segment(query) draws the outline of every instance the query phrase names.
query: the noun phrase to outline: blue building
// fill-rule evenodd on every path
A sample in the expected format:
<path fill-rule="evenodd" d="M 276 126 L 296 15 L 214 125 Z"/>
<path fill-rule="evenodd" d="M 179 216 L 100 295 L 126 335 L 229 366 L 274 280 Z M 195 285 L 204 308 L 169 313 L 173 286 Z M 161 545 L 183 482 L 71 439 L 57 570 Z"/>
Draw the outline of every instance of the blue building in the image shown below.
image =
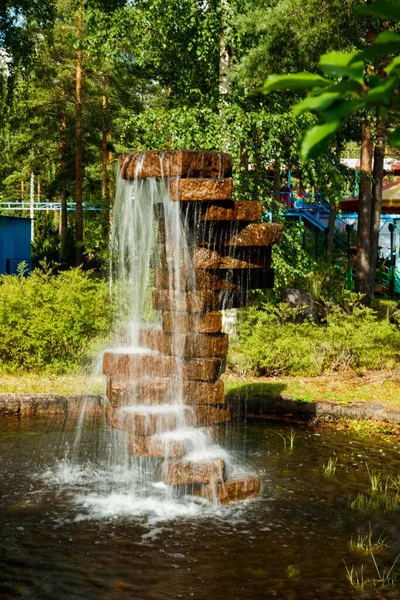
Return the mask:
<path fill-rule="evenodd" d="M 0 274 L 13 274 L 17 273 L 18 266 L 22 261 L 26 261 L 29 271 L 31 266 L 31 219 L 5 215 L 0 215 Z"/>

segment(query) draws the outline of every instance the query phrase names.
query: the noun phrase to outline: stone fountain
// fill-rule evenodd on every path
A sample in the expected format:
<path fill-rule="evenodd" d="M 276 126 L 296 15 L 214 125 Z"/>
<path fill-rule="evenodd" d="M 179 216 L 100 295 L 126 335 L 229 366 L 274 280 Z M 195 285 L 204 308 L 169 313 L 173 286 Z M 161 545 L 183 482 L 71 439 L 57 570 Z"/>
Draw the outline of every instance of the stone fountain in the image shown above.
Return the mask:
<path fill-rule="evenodd" d="M 248 474 L 232 473 L 226 458 L 213 441 L 222 425 L 230 420 L 230 410 L 224 399 L 224 385 L 220 377 L 225 368 L 229 336 L 222 332 L 222 309 L 244 306 L 249 289 L 272 288 L 271 246 L 281 241 L 282 227 L 275 223 L 261 223 L 262 207 L 260 201 L 233 201 L 232 167 L 230 154 L 202 151 L 166 151 L 162 152 L 137 152 L 122 156 L 120 160 L 120 176 L 127 184 L 144 185 L 146 181 L 157 187 L 160 197 L 153 201 L 151 212 L 154 218 L 143 235 L 144 226 L 136 222 L 136 236 L 151 237 L 154 229 L 158 264 L 147 263 L 154 275 L 153 308 L 160 313 L 160 326 L 143 326 L 140 315 L 136 317 L 134 326 L 123 330 L 119 348 L 104 353 L 103 372 L 107 377 L 107 423 L 127 433 L 128 453 L 148 462 L 145 472 L 173 491 L 183 490 L 221 504 L 259 497 L 260 479 Z M 128 210 L 133 201 L 145 209 L 146 197 L 131 186 L 127 196 Z M 134 259 L 122 258 L 133 274 L 143 259 L 137 243 L 133 250 Z M 139 288 L 138 279 L 130 287 Z M 137 299 L 132 303 L 136 306 L 142 301 Z"/>

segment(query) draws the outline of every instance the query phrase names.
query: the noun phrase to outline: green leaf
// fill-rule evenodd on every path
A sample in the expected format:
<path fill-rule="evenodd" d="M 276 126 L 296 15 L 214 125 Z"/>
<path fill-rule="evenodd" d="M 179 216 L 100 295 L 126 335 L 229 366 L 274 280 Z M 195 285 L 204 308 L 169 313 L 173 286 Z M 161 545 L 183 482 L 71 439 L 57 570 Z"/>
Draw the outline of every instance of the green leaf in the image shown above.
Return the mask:
<path fill-rule="evenodd" d="M 301 148 L 301 157 L 303 161 L 316 157 L 329 137 L 335 133 L 341 124 L 340 120 L 337 120 L 315 126 L 309 129 L 304 136 Z"/>
<path fill-rule="evenodd" d="M 357 56 L 358 52 L 352 52 L 346 53 L 342 52 L 332 51 L 321 56 L 318 65 L 323 72 L 327 75 L 337 77 L 348 77 L 359 82 L 363 82 L 364 70 L 364 63 L 360 60 L 355 61 L 354 58 Z"/>
<path fill-rule="evenodd" d="M 307 96 L 304 100 L 297 104 L 293 108 L 293 113 L 297 116 L 303 113 L 308 111 L 315 110 L 320 111 L 329 108 L 340 96 L 340 92 L 334 93 L 324 93 L 318 96 Z"/>
<path fill-rule="evenodd" d="M 391 145 L 395 147 L 400 147 L 400 127 L 396 128 L 391 135 Z"/>
<path fill-rule="evenodd" d="M 266 94 L 274 91 L 283 90 L 305 90 L 314 88 L 318 86 L 323 87 L 330 86 L 332 82 L 316 74 L 305 72 L 301 73 L 282 75 L 273 75 L 269 76 L 262 87 L 254 91 Z"/>
<path fill-rule="evenodd" d="M 324 92 L 329 93 L 338 92 L 345 95 L 349 93 L 349 92 L 353 92 L 358 95 L 364 92 L 364 87 L 358 82 L 354 80 L 343 80 L 328 88 L 324 88 Z"/>
<path fill-rule="evenodd" d="M 356 54 L 352 61 L 353 62 L 361 60 L 370 60 L 378 57 L 385 56 L 388 54 L 400 52 L 400 35 L 391 31 L 384 31 L 378 35 L 373 43 L 364 50 Z"/>
<path fill-rule="evenodd" d="M 387 74 L 389 74 L 393 72 L 394 71 L 400 70 L 400 57 L 395 57 L 391 63 L 384 69 Z"/>
<path fill-rule="evenodd" d="M 342 99 L 332 105 L 328 110 L 321 110 L 321 114 L 326 122 L 341 120 L 341 121 L 345 119 L 358 110 L 366 106 L 366 99 L 352 100 L 346 99 Z"/>
<path fill-rule="evenodd" d="M 390 105 L 393 98 L 393 92 L 399 82 L 399 76 L 395 73 L 386 79 L 382 84 L 371 89 L 365 97 L 367 104 L 383 104 Z"/>
<path fill-rule="evenodd" d="M 384 0 L 377 0 L 377 3 L 361 6 L 355 7 L 355 12 L 359 14 L 364 14 L 374 16 L 381 19 L 400 20 L 400 7 L 398 3 L 396 3 Z"/>

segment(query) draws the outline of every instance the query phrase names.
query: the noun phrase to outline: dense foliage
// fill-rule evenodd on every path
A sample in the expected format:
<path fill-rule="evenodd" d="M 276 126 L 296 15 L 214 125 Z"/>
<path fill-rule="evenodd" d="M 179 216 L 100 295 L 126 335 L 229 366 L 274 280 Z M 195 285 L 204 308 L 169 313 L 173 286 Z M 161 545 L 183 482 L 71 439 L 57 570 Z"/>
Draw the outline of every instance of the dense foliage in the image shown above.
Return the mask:
<path fill-rule="evenodd" d="M 46 371 L 52 373 L 63 373 L 80 366 L 92 358 L 100 341 L 105 339 L 109 332 L 111 315 L 111 308 L 106 284 L 79 269 L 72 269 L 55 276 L 48 271 L 36 271 L 29 276 L 5 276 L 0 279 L 0 371 L 16 372 L 29 371 Z"/>
<path fill-rule="evenodd" d="M 316 324 L 312 319 L 298 322 L 302 309 L 292 309 L 285 304 L 274 305 L 266 304 L 243 311 L 239 324 L 237 344 L 233 345 L 230 354 L 230 362 L 234 371 L 243 375 L 317 375 L 325 372 L 370 369 L 386 369 L 395 367 L 400 359 L 400 331 L 398 326 L 390 323 L 388 319 L 378 320 L 376 313 L 370 309 L 353 300 L 346 310 L 337 305 L 330 308 L 323 324 Z"/>
<path fill-rule="evenodd" d="M 250 88 L 261 83 L 265 75 L 281 64 L 289 71 L 299 68 L 315 68 L 318 52 L 361 44 L 355 18 L 350 9 L 356 0 L 346 0 L 345 11 L 340 3 L 321 0 L 282 0 L 262 3 L 245 0 L 182 1 L 140 0 L 136 2 L 88 0 L 47 0 L 43 3 L 25 0 L 15 3 L 7 1 L 4 10 L 5 35 L 2 44 L 0 78 L 4 84 L 0 102 L 0 199 L 4 201 L 29 200 L 29 180 L 34 176 L 35 200 L 77 201 L 103 208 L 101 213 L 83 211 L 84 229 L 83 250 L 106 260 L 108 217 L 114 194 L 114 168 L 117 154 L 128 149 L 185 148 L 225 149 L 233 153 L 237 195 L 262 200 L 268 209 L 274 209 L 274 195 L 289 165 L 295 169 L 302 188 L 320 187 L 329 201 L 335 201 L 348 191 L 348 181 L 339 164 L 339 154 L 334 143 L 322 160 L 300 165 L 298 147 L 302 134 L 316 120 L 311 115 L 296 117 L 291 112 L 292 99 L 284 95 L 272 99 L 249 95 Z M 70 264 L 74 263 L 73 248 L 78 228 L 71 213 L 64 221 L 52 213 L 61 233 L 57 242 L 60 259 Z M 230 63 L 225 73 L 221 65 L 221 50 L 226 51 Z M 22 60 L 19 44 L 27 35 L 30 41 Z M 44 254 L 36 253 L 39 258 L 54 256 L 54 243 Z M 273 182 L 272 163 L 279 176 Z M 53 237 L 52 224 L 48 222 L 49 233 Z"/>

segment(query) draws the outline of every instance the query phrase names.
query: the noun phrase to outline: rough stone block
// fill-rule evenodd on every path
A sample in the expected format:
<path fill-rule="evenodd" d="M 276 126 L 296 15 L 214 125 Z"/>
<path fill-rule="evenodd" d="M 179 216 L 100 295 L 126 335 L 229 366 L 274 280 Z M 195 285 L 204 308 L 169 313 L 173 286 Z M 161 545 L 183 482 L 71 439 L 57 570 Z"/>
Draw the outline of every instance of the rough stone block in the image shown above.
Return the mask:
<path fill-rule="evenodd" d="M 222 328 L 222 314 L 218 311 L 212 311 L 204 314 L 183 312 L 164 312 L 163 317 L 162 326 L 164 331 L 170 333 L 177 332 L 219 333 Z"/>
<path fill-rule="evenodd" d="M 232 198 L 233 188 L 233 183 L 231 178 L 219 179 L 187 178 L 189 179 L 176 179 L 171 181 L 170 188 L 170 192 L 172 200 L 178 200 L 182 202 L 191 201 L 196 201 L 219 200 L 217 201 L 229 200 Z"/>
<path fill-rule="evenodd" d="M 217 405 L 224 404 L 225 400 L 224 393 L 224 382 L 220 379 L 214 382 L 196 381 L 185 381 L 183 391 L 184 397 L 184 401 L 186 404 L 209 405 Z"/>
<path fill-rule="evenodd" d="M 164 438 L 157 435 L 146 437 L 129 434 L 128 443 L 128 454 L 146 457 L 171 458 L 181 458 L 185 452 L 183 441 L 172 438 Z"/>
<path fill-rule="evenodd" d="M 204 312 L 208 310 L 218 310 L 220 303 L 219 294 L 212 291 L 197 291 L 179 292 L 171 293 L 167 290 L 153 290 L 152 297 L 153 306 L 154 310 L 171 311 Z"/>
<path fill-rule="evenodd" d="M 123 352 L 106 351 L 103 357 L 103 373 L 110 376 L 141 377 L 171 377 L 177 374 L 177 366 L 175 358 L 165 355 L 154 354 Z"/>
<path fill-rule="evenodd" d="M 183 361 L 183 378 L 190 380 L 215 381 L 225 371 L 225 362 L 218 358 L 195 358 Z"/>
<path fill-rule="evenodd" d="M 168 150 L 164 151 L 141 151 L 120 155 L 120 160 L 121 176 L 125 179 L 133 179 L 136 175 L 138 178 L 157 177 L 202 177 L 206 178 L 225 177 L 230 177 L 232 172 L 232 162 L 230 154 L 207 151 L 175 151 Z"/>
<path fill-rule="evenodd" d="M 231 414 L 229 406 L 198 405 L 197 404 L 194 408 L 197 426 L 207 426 L 220 424 L 229 422 L 231 419 Z"/>
<path fill-rule="evenodd" d="M 194 219 L 197 221 L 217 221 L 244 222 L 260 221 L 263 213 L 262 203 L 252 200 L 233 200 L 220 202 L 216 201 L 212 202 L 205 202 L 199 206 L 190 204 L 184 206 L 186 217 L 189 222 Z"/>
<path fill-rule="evenodd" d="M 242 501 L 249 499 L 255 499 L 260 497 L 260 479 L 249 475 L 233 479 L 229 479 L 221 483 L 207 484 L 202 486 L 196 493 L 201 496 L 213 502 L 217 501 L 221 504 L 227 504 L 235 502 Z"/>
<path fill-rule="evenodd" d="M 127 377 L 109 377 L 107 381 L 107 390 L 106 394 L 109 401 L 113 407 L 126 406 L 134 404 L 154 404 L 171 403 L 176 400 L 180 391 L 178 381 L 171 379 L 147 379 L 133 380 Z M 218 380 L 214 382 L 184 380 L 182 392 L 183 396 L 183 402 L 188 405 L 193 404 L 211 404 L 215 405 L 224 404 L 224 385 L 222 380 Z"/>
<path fill-rule="evenodd" d="M 200 209 L 200 213 L 195 217 L 201 221 L 214 221 L 249 222 L 258 221 L 262 218 L 263 209 L 261 203 L 256 201 L 232 201 L 229 203 L 223 202 L 225 203 L 212 202 L 203 204 Z M 189 210 L 193 210 L 190 205 Z"/>
<path fill-rule="evenodd" d="M 189 225 L 207 221 L 214 222 L 255 222 L 260 221 L 263 213 L 263 209 L 261 203 L 257 201 L 226 201 L 192 202 L 185 202 L 180 206 L 185 215 L 185 220 Z M 161 222 L 164 220 L 164 207 L 161 202 L 154 207 L 155 218 Z"/>
<path fill-rule="evenodd" d="M 108 399 L 112 406 L 116 407 L 124 405 L 141 404 L 161 404 L 168 401 L 171 390 L 171 387 L 173 392 L 173 380 L 165 378 L 150 378 L 132 379 L 128 377 L 122 377 L 115 376 L 107 378 L 107 385 L 106 394 Z"/>
<path fill-rule="evenodd" d="M 270 246 L 282 242 L 283 225 L 276 223 L 250 223 L 228 239 L 226 243 L 227 246 L 244 247 Z"/>
<path fill-rule="evenodd" d="M 166 270 L 160 269 L 155 269 L 155 287 L 159 289 L 176 289 L 178 285 L 180 290 L 208 290 L 212 291 L 231 290 L 236 290 L 238 285 L 228 280 L 225 273 L 220 273 L 208 272 L 200 269 L 196 269 L 193 277 L 185 277 L 185 274 L 183 270 L 182 271 L 177 279 Z"/>
<path fill-rule="evenodd" d="M 186 357 L 196 357 L 219 356 L 226 355 L 228 351 L 228 335 L 224 333 L 211 334 L 205 333 L 178 333 L 168 334 L 158 330 L 144 329 L 140 331 L 139 337 L 141 345 L 154 350 L 158 350 L 163 353 L 171 355 Z"/>
<path fill-rule="evenodd" d="M 20 415 L 45 414 L 67 413 L 67 401 L 65 397 L 60 395 L 33 395 L 25 394 L 20 397 Z"/>
<path fill-rule="evenodd" d="M 20 401 L 18 396 L 17 398 L 14 394 L 6 393 L 0 393 L 0 415 L 15 415 L 19 413 L 20 407 Z"/>
<path fill-rule="evenodd" d="M 101 414 L 103 409 L 103 396 L 97 395 L 71 395 L 66 398 L 67 404 L 67 410 L 68 414 L 77 414 L 81 412 L 84 407 L 85 413 L 96 414 Z"/>
<path fill-rule="evenodd" d="M 232 292 L 240 290 L 261 289 L 272 288 L 274 281 L 274 270 L 270 268 L 247 268 L 239 269 L 218 269 L 207 271 L 197 269 L 195 272 L 200 274 L 194 280 L 186 281 L 182 276 L 180 279 L 180 290 L 185 290 L 196 289 L 200 291 L 207 290 L 215 291 Z M 156 274 L 156 280 L 160 289 L 174 289 L 174 281 L 171 282 L 171 286 L 168 285 L 169 281 L 169 276 L 167 272 L 158 268 L 159 278 Z M 165 313 L 166 314 L 176 314 L 177 328 L 185 326 L 178 323 L 185 313 L 181 312 Z M 203 331 L 194 327 L 190 330 L 195 331 Z M 169 330 L 163 325 L 164 332 Z M 208 331 L 213 333 L 213 328 Z M 207 313 L 207 315 L 216 313 Z"/>
<path fill-rule="evenodd" d="M 184 360 L 163 354 L 145 355 L 109 351 L 104 354 L 103 363 L 103 373 L 110 376 L 131 377 L 164 377 L 168 378 L 175 377 L 181 372 L 184 379 L 208 381 L 213 381 L 217 379 L 223 371 L 223 364 L 221 358 L 195 358 Z"/>
<path fill-rule="evenodd" d="M 106 408 L 106 419 L 109 426 L 126 431 L 136 436 L 150 436 L 156 434 L 176 429 L 184 417 L 187 426 L 193 426 L 195 422 L 195 415 L 191 408 L 186 406 L 182 407 L 178 407 L 166 405 L 160 405 L 158 412 L 136 412 L 128 408 L 114 408 L 110 406 Z"/>
<path fill-rule="evenodd" d="M 237 248 L 234 253 L 227 251 L 226 252 L 197 247 L 194 251 L 194 260 L 195 268 L 208 270 L 219 269 L 243 269 L 270 268 L 271 264 L 271 247 L 262 248 L 258 247 L 244 248 Z"/>
<path fill-rule="evenodd" d="M 201 483 L 206 484 L 210 482 L 222 482 L 224 478 L 225 465 L 223 459 L 216 459 L 193 461 L 180 460 L 180 459 L 166 461 L 163 465 L 163 480 L 168 485 L 181 485 Z"/>

